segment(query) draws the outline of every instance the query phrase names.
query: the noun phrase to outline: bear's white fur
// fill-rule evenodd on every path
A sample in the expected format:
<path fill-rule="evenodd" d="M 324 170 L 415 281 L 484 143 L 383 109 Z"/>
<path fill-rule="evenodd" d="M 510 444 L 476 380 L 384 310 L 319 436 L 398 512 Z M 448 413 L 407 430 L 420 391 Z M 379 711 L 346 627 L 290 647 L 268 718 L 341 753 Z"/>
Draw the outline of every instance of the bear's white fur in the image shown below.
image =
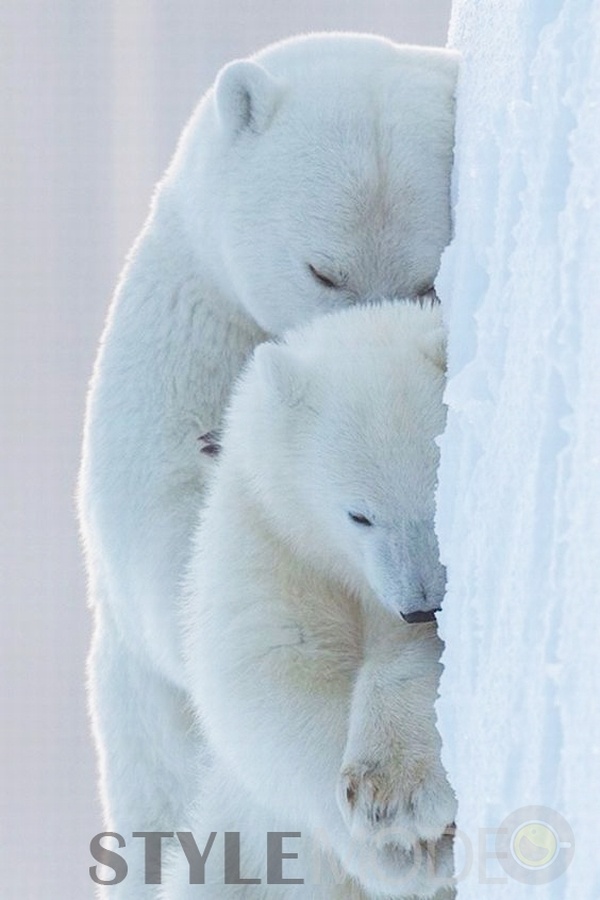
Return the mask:
<path fill-rule="evenodd" d="M 149 218 L 130 256 L 110 312 L 92 380 L 87 413 L 79 494 L 80 516 L 96 623 L 89 668 L 91 707 L 99 754 L 102 791 L 108 825 L 115 831 L 165 829 L 181 821 L 182 801 L 191 794 L 192 739 L 175 613 L 192 530 L 211 460 L 200 453 L 199 436 L 218 426 L 234 379 L 257 343 L 331 309 L 383 296 L 410 296 L 426 292 L 434 280 L 442 250 L 450 237 L 449 180 L 453 141 L 453 98 L 457 61 L 452 51 L 398 45 L 372 35 L 330 34 L 290 39 L 224 68 L 185 129 L 173 161 L 155 195 Z"/>
<path fill-rule="evenodd" d="M 445 585 L 432 524 L 438 451 L 435 439 L 443 430 L 444 345 L 440 309 L 411 303 L 387 303 L 337 312 L 287 335 L 282 345 L 263 344 L 235 390 L 227 418 L 221 454 L 193 545 L 184 615 L 188 682 L 211 752 L 193 823 L 193 832 L 202 842 L 211 831 L 239 831 L 244 850 L 242 875 L 265 879 L 266 831 L 301 832 L 288 849 L 302 852 L 298 863 L 286 863 L 287 877 L 304 877 L 304 887 L 239 888 L 247 897 L 321 896 L 328 897 L 433 896 L 452 874 L 451 836 L 442 834 L 455 816 L 455 799 L 440 762 L 434 708 L 439 672 L 440 643 L 434 623 L 406 624 L 398 613 L 439 608 Z M 230 896 L 234 888 L 224 885 L 219 841 L 206 867 L 208 888 L 186 889 L 187 867 L 179 859 L 180 892 L 164 896 Z M 316 869 L 331 880 L 331 866 L 345 874 L 338 885 L 309 888 Z"/>

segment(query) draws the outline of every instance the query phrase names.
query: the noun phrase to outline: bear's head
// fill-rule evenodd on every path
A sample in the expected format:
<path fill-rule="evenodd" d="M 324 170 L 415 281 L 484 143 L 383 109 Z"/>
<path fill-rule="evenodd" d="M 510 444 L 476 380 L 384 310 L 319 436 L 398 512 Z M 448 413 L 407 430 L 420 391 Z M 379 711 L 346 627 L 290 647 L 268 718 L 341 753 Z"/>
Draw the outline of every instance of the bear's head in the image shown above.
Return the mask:
<path fill-rule="evenodd" d="M 453 51 L 399 45 L 375 36 L 334 33 L 296 38 L 273 45 L 250 59 L 234 61 L 223 69 L 183 144 L 189 157 L 180 189 L 189 213 L 187 221 L 196 248 L 222 294 L 235 300 L 267 332 L 277 336 L 323 312 L 375 299 L 420 296 L 430 291 L 451 232 L 449 188 L 453 146 L 454 100 L 457 59 Z"/>
<path fill-rule="evenodd" d="M 275 529 L 308 564 L 359 592 L 369 588 L 386 607 L 401 613 L 407 621 L 426 621 L 440 605 L 445 590 L 445 571 L 439 561 L 434 525 L 434 496 L 438 458 L 436 439 L 446 424 L 442 399 L 445 377 L 444 335 L 439 307 L 388 302 L 334 313 L 287 335 L 283 344 L 261 344 L 235 395 L 230 413 L 230 426 L 235 430 L 228 445 L 239 457 L 249 486 Z"/>

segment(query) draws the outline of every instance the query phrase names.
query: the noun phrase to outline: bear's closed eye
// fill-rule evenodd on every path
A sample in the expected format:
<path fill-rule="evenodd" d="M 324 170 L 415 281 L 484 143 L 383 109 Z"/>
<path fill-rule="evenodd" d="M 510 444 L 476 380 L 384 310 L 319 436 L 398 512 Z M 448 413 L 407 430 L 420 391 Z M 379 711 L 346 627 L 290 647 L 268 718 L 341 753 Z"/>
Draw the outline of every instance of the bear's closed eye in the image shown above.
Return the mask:
<path fill-rule="evenodd" d="M 338 283 L 330 277 L 321 272 L 317 269 L 311 264 L 309 264 L 308 268 L 315 279 L 320 283 L 326 287 L 332 289 L 336 289 L 340 287 Z"/>

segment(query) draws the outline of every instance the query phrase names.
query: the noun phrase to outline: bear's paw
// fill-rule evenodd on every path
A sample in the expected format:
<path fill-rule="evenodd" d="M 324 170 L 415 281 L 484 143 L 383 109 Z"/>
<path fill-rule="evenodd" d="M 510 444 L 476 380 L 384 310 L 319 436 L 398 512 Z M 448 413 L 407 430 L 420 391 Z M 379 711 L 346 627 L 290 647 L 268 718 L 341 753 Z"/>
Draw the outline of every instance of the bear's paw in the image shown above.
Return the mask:
<path fill-rule="evenodd" d="M 362 760 L 344 766 L 339 777 L 337 795 L 343 817 L 353 837 L 363 839 L 377 836 L 378 842 L 387 834 L 393 843 L 407 849 L 422 841 L 437 841 L 456 817 L 456 799 L 441 765 L 418 759 L 411 761 L 404 757 L 388 761 Z"/>

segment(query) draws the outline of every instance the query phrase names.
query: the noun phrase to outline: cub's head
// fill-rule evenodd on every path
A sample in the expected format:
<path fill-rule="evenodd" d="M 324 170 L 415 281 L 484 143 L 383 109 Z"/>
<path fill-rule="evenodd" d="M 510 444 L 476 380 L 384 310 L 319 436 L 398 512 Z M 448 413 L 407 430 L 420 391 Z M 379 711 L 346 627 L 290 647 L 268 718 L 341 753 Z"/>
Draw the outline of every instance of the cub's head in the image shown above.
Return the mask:
<path fill-rule="evenodd" d="M 264 344 L 258 348 L 230 409 L 231 440 L 245 470 L 245 478 L 277 531 L 308 563 L 361 592 L 368 585 L 386 607 L 401 613 L 407 621 L 426 621 L 441 604 L 446 576 L 440 563 L 433 522 L 438 450 L 435 439 L 444 429 L 445 409 L 442 400 L 445 367 L 444 338 L 439 308 L 400 302 L 355 308 L 321 318 L 309 326 L 288 334 L 283 344 Z"/>
<path fill-rule="evenodd" d="M 280 336 L 285 329 L 303 324 L 318 314 L 373 299 L 418 296 L 429 292 L 437 272 L 441 253 L 450 238 L 449 183 L 453 149 L 454 93 L 457 59 L 453 52 L 436 48 L 407 47 L 369 35 L 333 34 L 295 38 L 270 47 L 250 59 L 235 61 L 221 70 L 208 103 L 211 147 L 198 152 L 198 165 L 204 165 L 203 175 L 182 180 L 187 202 L 196 206 L 198 219 L 209 223 L 198 243 L 223 294 L 234 298 L 269 333 Z M 197 142 L 205 141 L 204 120 L 198 120 Z M 195 180 L 205 182 L 202 197 L 194 189 Z"/>

